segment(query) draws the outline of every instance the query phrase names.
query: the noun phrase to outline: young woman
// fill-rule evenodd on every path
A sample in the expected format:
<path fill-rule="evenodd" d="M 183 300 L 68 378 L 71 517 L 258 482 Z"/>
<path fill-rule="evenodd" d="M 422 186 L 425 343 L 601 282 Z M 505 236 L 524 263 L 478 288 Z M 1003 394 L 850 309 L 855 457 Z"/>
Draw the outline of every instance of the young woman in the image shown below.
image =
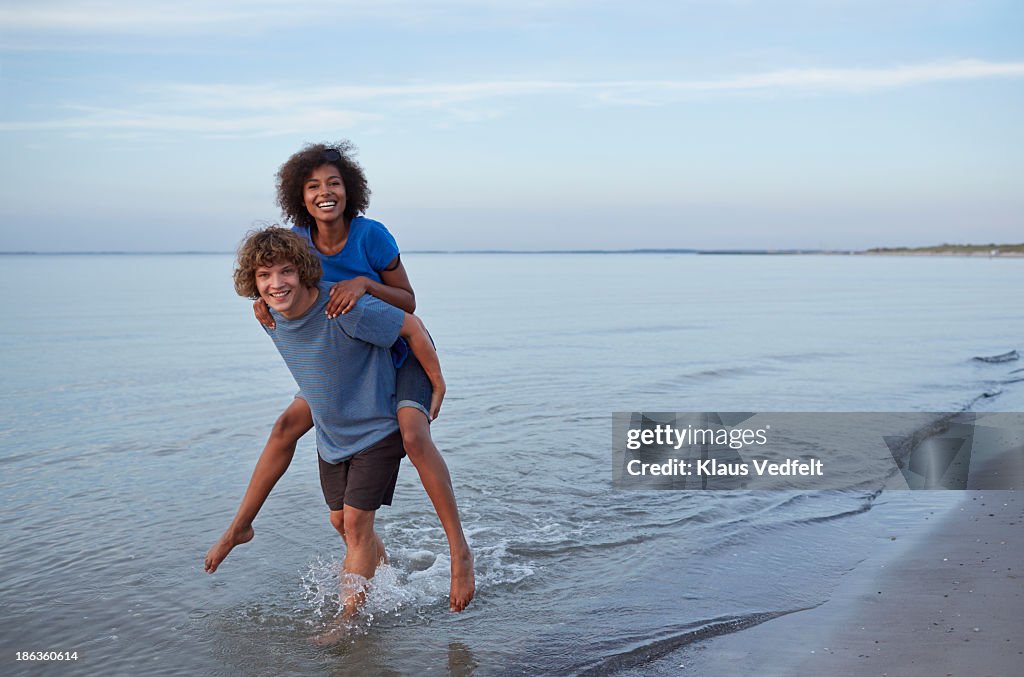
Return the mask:
<path fill-rule="evenodd" d="M 290 157 L 281 167 L 277 176 L 277 199 L 286 219 L 322 261 L 324 281 L 334 282 L 326 309 L 329 317 L 349 311 L 363 294 L 370 294 L 409 313 L 415 312 L 415 297 L 394 238 L 382 224 L 360 215 L 367 210 L 370 192 L 363 170 L 353 159 L 354 146 L 344 141 L 332 145 L 311 143 Z M 462 611 L 475 594 L 475 582 L 472 555 L 463 531 L 448 469 L 430 435 L 430 413 L 431 385 L 421 367 L 401 340 L 393 349 L 397 370 L 397 416 L 406 453 L 414 465 L 448 538 L 451 560 L 450 610 Z M 313 426 L 309 405 L 297 396 L 277 421 L 270 436 L 294 448 L 295 442 Z M 274 324 L 265 303 L 258 299 L 253 306 L 258 320 L 270 328 Z"/>

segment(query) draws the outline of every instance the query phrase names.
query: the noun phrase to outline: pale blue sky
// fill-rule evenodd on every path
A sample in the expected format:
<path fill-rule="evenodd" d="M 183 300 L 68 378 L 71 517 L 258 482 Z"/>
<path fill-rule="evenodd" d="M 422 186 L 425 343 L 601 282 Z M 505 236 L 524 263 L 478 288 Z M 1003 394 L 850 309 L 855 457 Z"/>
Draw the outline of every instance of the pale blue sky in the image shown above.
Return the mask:
<path fill-rule="evenodd" d="M 964 241 L 1024 242 L 1024 3 L 1006 1 L 843 0 L 622 2 L 409 0 L 296 4 L 279 0 L 214 1 L 6 0 L 0 8 L 0 250 L 230 251 L 253 224 L 279 220 L 272 189 L 277 166 L 305 142 L 349 138 L 357 145 L 373 191 L 369 215 L 387 223 L 405 249 L 699 247 L 860 247 Z"/>

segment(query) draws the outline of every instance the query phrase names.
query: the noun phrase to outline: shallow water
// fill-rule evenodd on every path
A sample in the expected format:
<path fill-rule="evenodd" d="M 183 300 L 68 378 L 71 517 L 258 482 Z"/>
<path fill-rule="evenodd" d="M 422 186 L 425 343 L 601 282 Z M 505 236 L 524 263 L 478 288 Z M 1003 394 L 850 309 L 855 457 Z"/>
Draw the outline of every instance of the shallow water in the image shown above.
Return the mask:
<path fill-rule="evenodd" d="M 406 255 L 423 317 L 439 346 L 450 393 L 433 433 L 450 466 L 477 564 L 478 597 L 463 615 L 448 614 L 446 541 L 411 465 L 404 465 L 394 504 L 377 518 L 393 562 L 371 593 L 367 618 L 351 638 L 325 650 L 307 641 L 325 628 L 336 606 L 336 576 L 343 552 L 319 493 L 312 435 L 301 442 L 295 461 L 256 521 L 256 540 L 236 550 L 213 577 L 202 573 L 202 556 L 231 519 L 271 424 L 296 387 L 244 300 L 232 295 L 230 256 L 4 256 L 13 284 L 0 334 L 4 386 L 0 403 L 0 556 L 4 671 L 30 671 L 9 659 L 16 650 L 78 650 L 77 664 L 32 666 L 31 674 L 98 673 L 306 674 L 393 673 L 529 674 L 582 671 L 615 672 L 711 623 L 727 632 L 758 616 L 817 605 L 876 542 L 938 515 L 956 496 L 951 492 L 686 492 L 618 492 L 611 490 L 610 439 L 612 411 L 943 411 L 964 408 L 1024 410 L 1024 383 L 1011 383 L 1017 363 L 982 363 L 970 358 L 1020 349 L 1024 320 L 1009 299 L 1024 286 L 1024 261 L 999 259 L 649 255 Z"/>

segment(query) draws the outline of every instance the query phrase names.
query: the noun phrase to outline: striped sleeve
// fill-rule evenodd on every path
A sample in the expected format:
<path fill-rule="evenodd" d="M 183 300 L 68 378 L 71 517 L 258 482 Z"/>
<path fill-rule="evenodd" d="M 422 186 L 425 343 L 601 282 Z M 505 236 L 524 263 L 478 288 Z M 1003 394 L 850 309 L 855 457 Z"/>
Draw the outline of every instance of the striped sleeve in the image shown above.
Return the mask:
<path fill-rule="evenodd" d="M 387 348 L 396 342 L 405 319 L 405 312 L 369 295 L 363 295 L 349 312 L 333 318 L 350 337 L 378 346 Z"/>

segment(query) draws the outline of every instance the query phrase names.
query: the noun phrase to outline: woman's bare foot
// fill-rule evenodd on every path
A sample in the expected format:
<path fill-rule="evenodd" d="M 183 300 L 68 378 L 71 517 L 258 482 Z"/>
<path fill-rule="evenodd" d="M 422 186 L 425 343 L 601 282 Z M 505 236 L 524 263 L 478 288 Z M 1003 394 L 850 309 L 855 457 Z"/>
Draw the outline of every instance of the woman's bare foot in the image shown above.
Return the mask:
<path fill-rule="evenodd" d="M 220 564 L 235 546 L 249 542 L 254 537 L 254 529 L 250 526 L 236 532 L 229 529 L 221 537 L 209 550 L 206 555 L 204 563 L 204 568 L 207 573 L 211 573 L 215 572 Z"/>
<path fill-rule="evenodd" d="M 458 554 L 452 552 L 451 561 L 450 609 L 454 612 L 461 612 L 468 606 L 475 593 L 475 576 L 473 567 L 474 559 L 468 545 Z"/>

